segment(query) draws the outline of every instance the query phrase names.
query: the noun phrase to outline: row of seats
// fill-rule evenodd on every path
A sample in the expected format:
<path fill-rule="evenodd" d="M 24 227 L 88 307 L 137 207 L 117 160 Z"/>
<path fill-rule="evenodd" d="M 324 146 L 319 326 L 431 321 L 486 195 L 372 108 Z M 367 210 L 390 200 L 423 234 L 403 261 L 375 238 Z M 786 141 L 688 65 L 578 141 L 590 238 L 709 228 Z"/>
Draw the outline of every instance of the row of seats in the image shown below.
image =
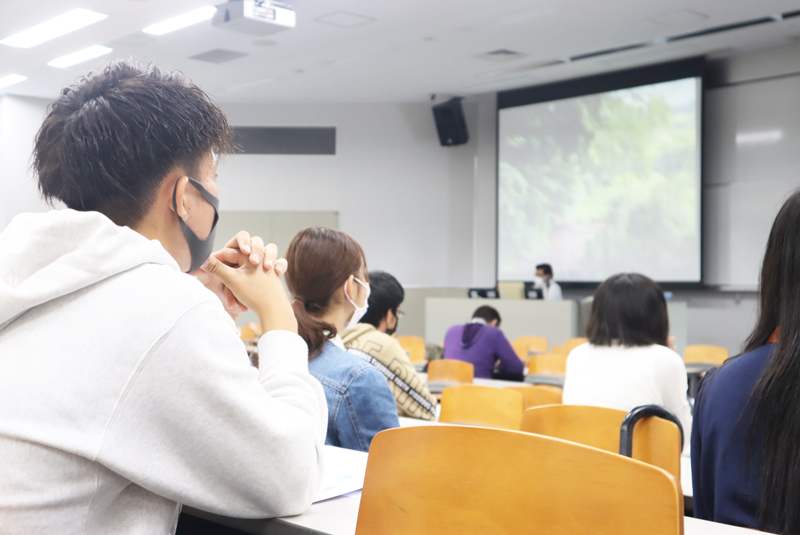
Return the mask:
<path fill-rule="evenodd" d="M 627 415 L 626 411 L 597 407 L 570 405 L 561 405 L 560 393 L 557 387 L 541 385 L 503 388 L 469 385 L 461 385 L 443 389 L 439 421 L 443 423 L 466 424 L 534 433 L 579 443 L 614 453 L 619 453 L 623 442 L 621 432 Z M 632 457 L 667 470 L 678 478 L 680 477 L 680 459 L 683 443 L 683 432 L 676 417 L 658 406 L 659 417 L 650 417 L 639 420 L 631 430 L 633 434 Z"/>
<path fill-rule="evenodd" d="M 519 358 L 529 366 L 529 374 L 539 374 L 564 375 L 565 366 L 560 365 L 562 359 L 556 358 L 536 359 L 534 369 L 530 369 L 531 357 L 537 355 L 568 355 L 571 350 L 589 340 L 585 338 L 574 338 L 559 346 L 554 346 L 548 354 L 548 339 L 540 336 L 520 336 L 511 344 Z M 688 364 L 694 363 L 711 364 L 717 366 L 722 365 L 729 357 L 729 351 L 723 347 L 711 345 L 691 345 L 686 347 L 684 355 L 684 362 Z M 398 338 L 398 342 L 409 355 L 411 362 L 424 362 L 426 353 L 425 342 L 423 338 L 415 336 L 403 336 Z M 241 339 L 247 343 L 254 343 L 262 333 L 260 323 L 250 323 L 240 329 Z"/>
<path fill-rule="evenodd" d="M 588 342 L 588 338 L 580 337 L 570 339 L 562 345 L 549 347 L 547 338 L 538 336 L 521 336 L 510 343 L 518 357 L 528 365 L 532 355 L 542 354 L 567 355 L 578 345 Z M 723 347 L 711 345 L 691 345 L 686 347 L 684 354 L 684 362 L 710 364 L 718 366 L 729 358 L 729 351 Z M 411 362 L 424 362 L 426 353 L 426 346 L 423 338 L 415 336 L 402 336 L 397 338 L 399 343 L 408 354 Z M 528 373 L 550 373 L 540 371 L 536 372 L 532 371 Z"/>

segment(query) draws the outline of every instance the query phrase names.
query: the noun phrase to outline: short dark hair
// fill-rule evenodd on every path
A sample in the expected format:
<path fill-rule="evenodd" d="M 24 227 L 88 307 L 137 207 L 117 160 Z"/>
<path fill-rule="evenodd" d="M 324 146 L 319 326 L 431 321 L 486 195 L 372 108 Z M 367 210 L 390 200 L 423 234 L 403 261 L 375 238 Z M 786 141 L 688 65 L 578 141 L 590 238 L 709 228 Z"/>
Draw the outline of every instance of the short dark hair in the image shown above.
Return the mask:
<path fill-rule="evenodd" d="M 360 322 L 372 325 L 377 328 L 384 317 L 390 311 L 396 314 L 399 307 L 404 299 L 404 290 L 402 286 L 396 278 L 390 274 L 383 271 L 373 271 L 369 273 L 370 291 L 370 296 L 368 300 L 368 310 Z"/>
<path fill-rule="evenodd" d="M 543 264 L 538 264 L 535 269 L 537 270 L 542 269 L 545 275 L 553 276 L 553 272 L 552 267 L 550 264 L 545 263 Z"/>
<path fill-rule="evenodd" d="M 495 308 L 485 305 L 476 309 L 472 316 L 473 319 L 480 318 L 489 323 L 497 319 L 497 326 L 499 327 L 501 320 L 499 313 Z"/>
<path fill-rule="evenodd" d="M 203 158 L 212 152 L 221 153 L 231 151 L 233 135 L 225 115 L 202 90 L 178 72 L 129 60 L 115 60 L 98 71 L 89 73 L 62 90 L 58 98 L 49 106 L 48 113 L 36 137 L 33 166 L 38 176 L 39 190 L 48 201 L 61 200 L 70 208 L 81 211 L 99 211 L 119 225 L 131 226 L 141 221 L 152 205 L 164 177 L 178 166 L 195 176 Z"/>
<path fill-rule="evenodd" d="M 587 326 L 587 336 L 591 344 L 599 346 L 610 346 L 614 341 L 624 346 L 644 346 L 657 344 L 666 346 L 669 333 L 669 323 L 666 302 L 663 291 L 659 285 L 651 279 L 638 273 L 623 273 L 612 276 L 602 283 L 595 292 L 590 316 Z"/>

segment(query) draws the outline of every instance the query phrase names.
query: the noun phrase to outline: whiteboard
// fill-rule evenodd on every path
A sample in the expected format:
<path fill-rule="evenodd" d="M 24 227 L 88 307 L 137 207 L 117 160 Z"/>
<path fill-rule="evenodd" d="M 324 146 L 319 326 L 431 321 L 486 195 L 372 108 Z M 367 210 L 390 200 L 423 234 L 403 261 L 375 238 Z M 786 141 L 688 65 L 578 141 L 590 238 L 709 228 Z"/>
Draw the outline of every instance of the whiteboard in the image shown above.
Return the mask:
<path fill-rule="evenodd" d="M 784 201 L 800 184 L 800 75 L 783 78 L 745 83 L 708 90 L 705 98 L 704 179 L 704 279 L 707 284 L 747 289 L 756 289 L 766 243 L 773 220 Z"/>

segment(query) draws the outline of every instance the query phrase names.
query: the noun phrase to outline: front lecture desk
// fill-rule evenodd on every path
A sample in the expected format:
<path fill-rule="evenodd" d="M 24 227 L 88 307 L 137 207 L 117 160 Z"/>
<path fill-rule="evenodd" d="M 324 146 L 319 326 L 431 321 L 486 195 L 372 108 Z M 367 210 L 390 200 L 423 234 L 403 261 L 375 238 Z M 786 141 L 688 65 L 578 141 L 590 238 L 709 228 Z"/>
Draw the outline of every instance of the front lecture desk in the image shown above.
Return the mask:
<path fill-rule="evenodd" d="M 430 298 L 426 298 L 425 307 L 425 343 L 441 344 L 448 329 L 455 325 L 468 323 L 476 309 L 483 305 L 491 306 L 499 312 L 502 321 L 500 327 L 507 339 L 512 341 L 521 336 L 542 336 L 548 338 L 550 347 L 564 344 L 567 340 L 579 336 L 578 331 L 578 303 L 572 300 L 554 301 L 511 299 Z"/>

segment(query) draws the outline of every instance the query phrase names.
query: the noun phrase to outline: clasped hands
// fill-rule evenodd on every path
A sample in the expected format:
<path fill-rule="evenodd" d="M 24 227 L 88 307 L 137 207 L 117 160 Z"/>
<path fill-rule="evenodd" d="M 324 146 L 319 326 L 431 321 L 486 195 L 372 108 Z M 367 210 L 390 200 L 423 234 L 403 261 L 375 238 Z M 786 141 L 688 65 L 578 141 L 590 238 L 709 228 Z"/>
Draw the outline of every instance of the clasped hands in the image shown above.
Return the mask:
<path fill-rule="evenodd" d="M 264 332 L 275 330 L 286 330 L 297 333 L 297 322 L 282 283 L 279 278 L 289 268 L 286 260 L 277 258 L 278 252 L 276 244 L 265 245 L 260 237 L 252 237 L 245 231 L 241 231 L 228 242 L 224 248 L 213 253 L 200 269 L 192 274 L 197 276 L 201 283 L 218 296 L 226 310 L 235 320 L 243 311 L 253 310 L 259 318 Z"/>

